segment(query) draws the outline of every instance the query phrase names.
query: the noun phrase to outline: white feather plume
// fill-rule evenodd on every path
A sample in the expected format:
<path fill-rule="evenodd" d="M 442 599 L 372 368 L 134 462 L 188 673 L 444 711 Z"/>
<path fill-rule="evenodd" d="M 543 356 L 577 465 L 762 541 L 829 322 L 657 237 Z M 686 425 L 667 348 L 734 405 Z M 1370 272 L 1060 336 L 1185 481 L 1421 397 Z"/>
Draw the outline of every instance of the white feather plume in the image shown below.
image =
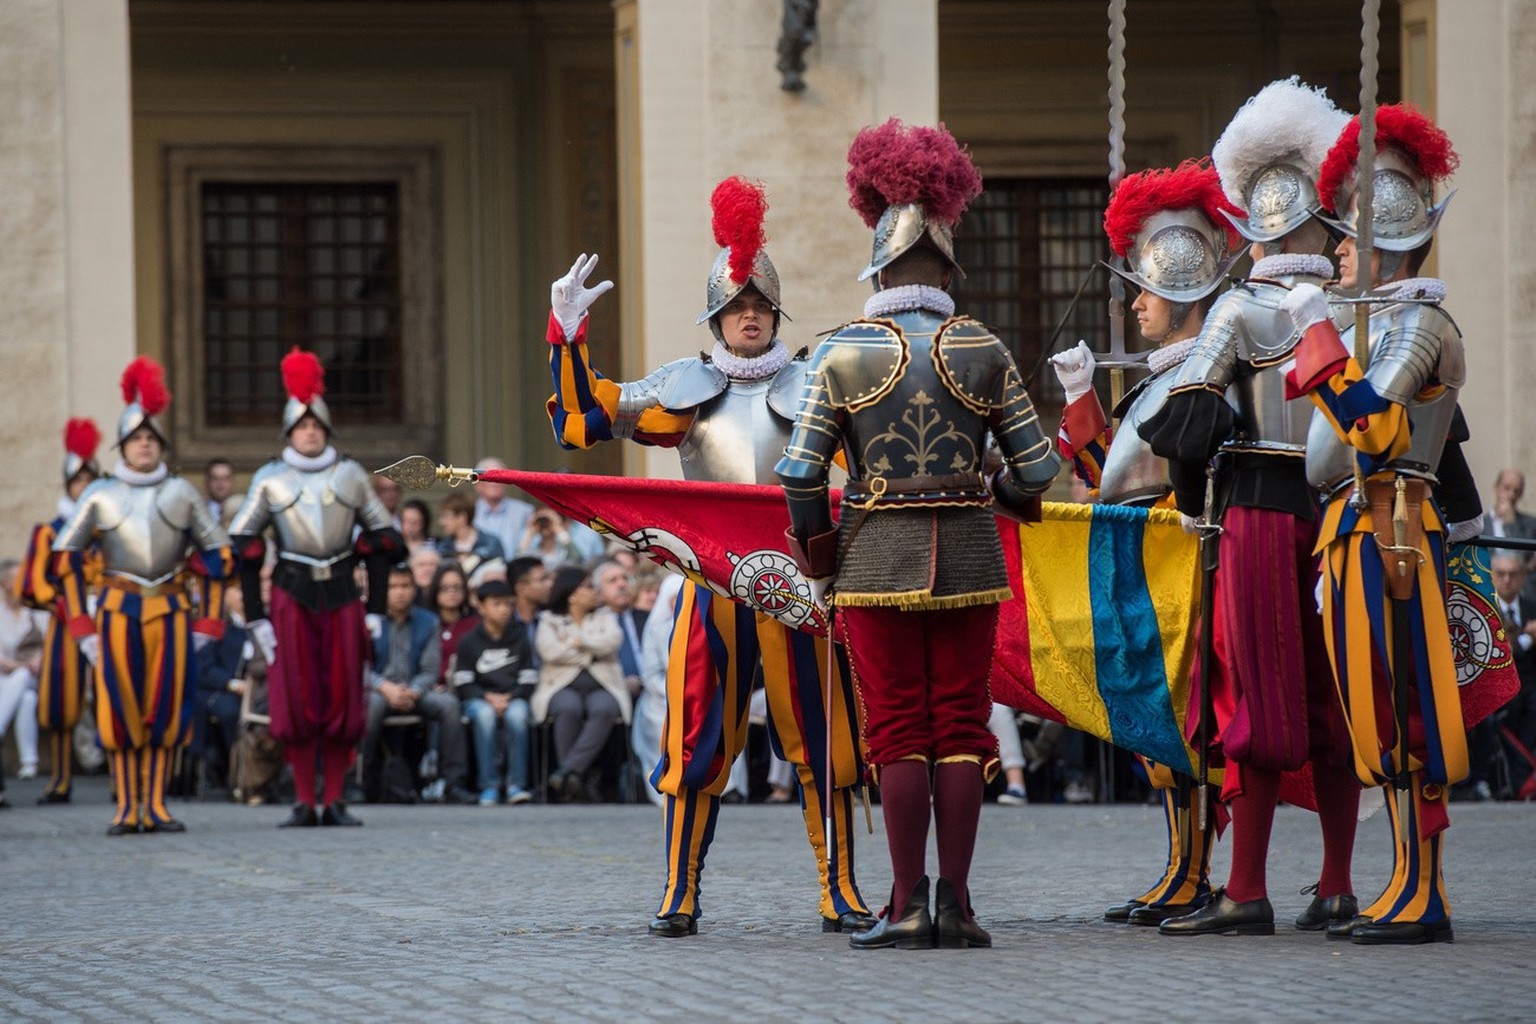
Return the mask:
<path fill-rule="evenodd" d="M 1245 209 L 1247 188 L 1258 172 L 1275 162 L 1291 162 L 1315 181 L 1322 161 L 1349 120 L 1349 115 L 1337 109 L 1323 90 L 1302 84 L 1298 75 L 1266 85 L 1237 112 L 1212 150 L 1212 160 L 1228 199 Z"/>

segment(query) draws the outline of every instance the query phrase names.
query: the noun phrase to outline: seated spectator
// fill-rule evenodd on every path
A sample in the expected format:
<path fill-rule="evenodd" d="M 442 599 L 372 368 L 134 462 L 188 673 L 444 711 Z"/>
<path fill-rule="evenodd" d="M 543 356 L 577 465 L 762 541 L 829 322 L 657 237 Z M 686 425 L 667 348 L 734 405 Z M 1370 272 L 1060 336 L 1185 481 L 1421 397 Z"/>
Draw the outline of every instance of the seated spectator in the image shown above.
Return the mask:
<path fill-rule="evenodd" d="M 406 501 L 401 505 L 399 517 L 401 526 L 400 531 L 409 551 L 413 551 L 418 547 L 426 545 L 436 546 L 430 530 L 430 509 L 424 501 L 412 498 Z"/>
<path fill-rule="evenodd" d="M 536 631 L 539 618 L 548 605 L 553 576 L 541 559 L 535 556 L 522 556 L 512 560 L 508 567 L 507 579 L 514 591 L 514 620 L 527 635 L 533 654 L 535 668 L 539 668 L 539 659 L 536 647 Z"/>
<path fill-rule="evenodd" d="M 546 506 L 540 505 L 529 519 L 519 543 L 517 554 L 538 556 L 552 572 L 564 565 L 583 565 L 587 556 L 582 549 L 573 539 L 565 518 Z"/>
<path fill-rule="evenodd" d="M 616 721 L 629 722 L 632 704 L 617 656 L 624 638 L 615 614 L 599 605 L 596 589 L 586 571 L 577 566 L 564 566 L 555 572 L 548 611 L 540 618 L 536 634 L 536 649 L 541 661 L 538 684 L 530 700 L 534 721 L 552 720 L 558 766 L 547 781 L 550 794 L 566 801 L 580 800 L 588 789 L 586 774 L 601 753 Z"/>
<path fill-rule="evenodd" d="M 422 545 L 413 550 L 408 557 L 407 563 L 419 596 L 419 603 L 427 608 L 432 585 L 444 561 L 443 557 L 433 545 Z"/>
<path fill-rule="evenodd" d="M 239 743 L 242 731 L 240 720 L 243 694 L 247 685 L 246 669 L 255 655 L 255 646 L 244 627 L 242 591 L 240 587 L 230 587 L 226 593 L 225 602 L 226 623 L 223 637 L 206 644 L 196 651 L 196 689 L 192 739 L 189 751 L 194 760 L 202 760 L 205 780 L 217 792 L 230 789 L 230 770 L 233 752 Z"/>
<path fill-rule="evenodd" d="M 601 605 L 614 613 L 619 622 L 624 638 L 618 653 L 625 684 L 633 698 L 641 690 L 641 671 L 640 667 L 641 635 L 648 613 L 633 608 L 633 593 L 628 572 L 619 562 L 609 559 L 598 563 L 591 573 Z"/>
<path fill-rule="evenodd" d="M 390 515 L 394 525 L 398 529 L 400 525 L 399 516 L 399 508 L 403 495 L 403 489 L 400 483 L 386 476 L 378 474 L 371 474 L 371 480 L 374 492 Z"/>
<path fill-rule="evenodd" d="M 46 611 L 29 609 L 21 604 L 17 584 L 20 563 L 15 559 L 0 560 L 0 590 L 4 591 L 0 605 L 0 737 L 4 736 L 14 722 L 17 747 L 20 764 L 19 778 L 30 779 L 36 776 L 39 762 L 38 744 L 37 689 L 48 622 Z M 0 806 L 5 805 L 3 774 L 0 772 Z"/>
<path fill-rule="evenodd" d="M 437 617 L 416 604 L 416 590 L 411 570 L 402 563 L 389 572 L 386 611 L 375 636 L 373 666 L 367 670 L 368 701 L 366 730 L 361 749 L 365 770 L 376 783 L 382 764 L 379 751 L 385 716 L 415 714 L 436 725 L 440 775 L 448 781 L 443 800 L 450 803 L 471 801 L 473 797 L 461 786 L 467 763 L 459 699 L 450 692 L 435 689 L 441 666 L 441 644 Z"/>
<path fill-rule="evenodd" d="M 449 667 L 460 640 L 479 624 L 479 618 L 472 608 L 469 599 L 469 582 L 464 570 L 455 562 L 450 561 L 440 567 L 428 590 L 427 608 L 437 614 L 440 630 L 442 675 L 438 687 L 453 685 L 448 680 Z"/>
<path fill-rule="evenodd" d="M 445 558 L 456 558 L 467 574 L 472 575 L 481 562 L 493 558 L 505 559 L 505 552 L 500 541 L 492 535 L 479 530 L 473 524 L 475 499 L 464 492 L 453 492 L 446 497 L 439 512 L 439 523 L 443 534 L 437 541 L 438 552 Z"/>
<path fill-rule="evenodd" d="M 525 632 L 513 622 L 513 589 L 505 580 L 491 580 L 476 591 L 482 614 L 476 626 L 459 642 L 451 676 L 472 731 L 476 754 L 480 806 L 492 806 L 498 802 L 498 783 L 504 784 L 508 804 L 526 803 L 533 798 L 528 788 L 529 740 L 529 701 L 539 674 L 533 665 L 532 647 Z M 498 722 L 505 726 L 506 748 L 506 770 L 499 779 L 496 771 Z"/>

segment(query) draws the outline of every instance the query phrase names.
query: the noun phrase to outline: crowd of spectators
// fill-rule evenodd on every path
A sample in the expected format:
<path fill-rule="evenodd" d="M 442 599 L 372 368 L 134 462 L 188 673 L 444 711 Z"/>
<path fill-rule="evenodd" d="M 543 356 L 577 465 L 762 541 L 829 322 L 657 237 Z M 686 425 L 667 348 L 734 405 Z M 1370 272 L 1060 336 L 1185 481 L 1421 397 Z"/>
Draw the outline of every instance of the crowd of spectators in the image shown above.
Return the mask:
<path fill-rule="evenodd" d="M 388 613 L 370 624 L 373 653 L 357 798 L 498 804 L 660 798 L 646 778 L 662 742 L 669 640 L 679 579 L 619 548 L 607 550 L 600 535 L 546 507 L 516 499 L 503 485 L 483 482 L 444 497 L 432 533 L 432 509 L 420 499 L 403 500 L 398 483 L 374 476 L 375 491 L 400 526 L 409 554 L 389 575 Z M 254 802 L 280 799 L 281 755 L 265 729 L 265 659 L 244 628 L 239 587 L 226 593 L 228 625 L 223 638 L 196 651 L 195 726 L 186 761 L 199 776 L 192 788 Z M 1497 549 L 1489 554 L 1498 611 L 1522 684 L 1517 698 L 1471 733 L 1472 776 L 1452 792 L 1457 799 L 1536 798 L 1536 573 L 1528 550 Z M 1085 802 L 1096 798 L 1083 736 L 998 705 L 991 720 L 1003 761 L 998 802 L 1015 806 L 1039 799 Z M 38 772 L 37 682 L 47 618 L 17 600 L 17 560 L 0 559 L 0 738 L 15 744 L 20 779 Z M 1536 517 L 1521 510 L 1525 476 L 1507 468 L 1495 479 L 1484 534 L 1536 542 Z M 735 767 L 725 799 L 795 800 L 793 771 L 768 750 L 760 784 L 750 782 L 746 754 Z M 209 508 L 225 522 L 239 504 L 234 467 L 216 458 L 206 465 L 204 483 Z M 97 770 L 102 761 L 87 712 L 74 751 L 81 770 Z M 766 717 L 759 692 L 752 721 Z M 476 468 L 503 468 L 499 460 L 485 459 Z"/>

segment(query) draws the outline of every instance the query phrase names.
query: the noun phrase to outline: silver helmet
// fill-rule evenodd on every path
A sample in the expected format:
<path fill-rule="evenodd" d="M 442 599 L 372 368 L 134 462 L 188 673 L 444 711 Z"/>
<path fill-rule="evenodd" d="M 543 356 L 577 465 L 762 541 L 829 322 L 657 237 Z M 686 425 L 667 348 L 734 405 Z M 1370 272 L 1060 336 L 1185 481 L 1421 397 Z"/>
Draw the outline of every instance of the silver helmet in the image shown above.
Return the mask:
<path fill-rule="evenodd" d="M 100 433 L 94 421 L 86 418 L 71 418 L 65 427 L 65 444 L 66 452 L 62 469 L 63 482 L 67 486 L 80 472 L 87 471 L 97 478 L 102 474 L 94 455 L 100 442 Z"/>
<path fill-rule="evenodd" d="M 1319 207 L 1316 179 L 1323 160 L 1349 119 L 1321 90 L 1303 84 L 1297 76 L 1270 83 L 1248 100 L 1226 127 L 1212 150 L 1212 161 L 1228 200 L 1247 211 L 1246 219 L 1221 211 L 1247 240 L 1260 243 L 1276 241 L 1308 221 L 1310 214 Z"/>
<path fill-rule="evenodd" d="M 164 369 L 159 363 L 147 356 L 138 356 L 130 363 L 121 377 L 120 384 L 126 406 L 117 423 L 116 446 L 121 447 L 133 433 L 145 425 L 152 431 L 164 447 L 170 447 L 169 435 L 159 415 L 169 403 L 170 395 L 164 383 Z"/>
<path fill-rule="evenodd" d="M 791 319 L 780 308 L 780 281 L 774 264 L 764 249 L 759 249 L 754 258 L 751 272 L 746 281 L 738 282 L 731 277 L 730 262 L 731 250 L 729 246 L 720 249 L 712 265 L 706 284 L 706 305 L 695 324 L 701 324 L 710 321 L 712 330 L 718 334 L 718 326 L 712 321 L 728 303 L 750 285 L 766 298 L 773 307 L 776 315 Z"/>
<path fill-rule="evenodd" d="M 292 396 L 288 398 L 284 408 L 282 422 L 282 436 L 286 437 L 306 414 L 312 414 L 331 436 L 335 433 L 328 407 L 323 397 L 315 395 L 306 403 Z"/>
<path fill-rule="evenodd" d="M 1111 271 L 1141 288 L 1175 303 L 1195 302 L 1208 296 L 1218 287 L 1241 253 L 1226 255 L 1226 230 L 1213 223 L 1199 208 L 1163 209 L 1147 217 L 1126 255 L 1127 267 L 1106 264 Z"/>
<path fill-rule="evenodd" d="M 1393 252 L 1410 252 L 1431 238 L 1454 193 L 1449 193 L 1438 203 L 1434 202 L 1433 181 L 1421 173 L 1413 162 L 1396 149 L 1386 149 L 1376 156 L 1373 173 L 1373 244 L 1380 249 Z M 1358 189 L 1353 183 L 1349 188 L 1347 207 L 1342 217 L 1331 217 L 1318 213 L 1318 219 L 1353 239 L 1358 233 Z"/>
<path fill-rule="evenodd" d="M 871 260 L 857 280 L 864 281 L 873 276 L 924 240 L 934 249 L 939 252 L 961 277 L 965 276 L 954 255 L 952 229 L 928 217 L 921 205 L 913 202 L 888 206 L 875 225 Z"/>
<path fill-rule="evenodd" d="M 315 353 L 295 347 L 281 360 L 280 367 L 284 388 L 289 397 L 284 407 L 282 421 L 282 436 L 286 438 L 305 415 L 313 415 L 331 436 L 335 433 L 328 406 L 324 399 L 324 368 Z"/>

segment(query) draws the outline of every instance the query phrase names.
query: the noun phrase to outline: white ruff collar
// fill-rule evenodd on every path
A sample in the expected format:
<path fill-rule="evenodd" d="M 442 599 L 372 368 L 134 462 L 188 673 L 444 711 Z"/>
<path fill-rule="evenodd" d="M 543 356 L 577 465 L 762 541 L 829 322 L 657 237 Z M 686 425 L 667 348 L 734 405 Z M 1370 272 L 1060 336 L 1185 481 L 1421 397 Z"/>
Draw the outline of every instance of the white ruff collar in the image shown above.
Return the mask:
<path fill-rule="evenodd" d="M 1390 283 L 1382 288 L 1382 292 L 1385 296 L 1396 299 L 1418 298 L 1442 303 L 1446 295 L 1446 285 L 1441 279 L 1418 277 Z"/>
<path fill-rule="evenodd" d="M 157 484 L 166 479 L 168 475 L 168 468 L 163 461 L 153 470 L 143 474 L 134 470 L 123 461 L 119 461 L 113 472 L 113 477 L 133 486 L 147 486 Z"/>
<path fill-rule="evenodd" d="M 768 349 L 758 356 L 750 357 L 739 356 L 730 352 L 723 342 L 717 341 L 711 354 L 711 361 L 730 378 L 740 380 L 760 380 L 770 378 L 779 372 L 789 361 L 788 347 L 779 338 L 774 338 Z"/>
<path fill-rule="evenodd" d="M 1194 348 L 1198 338 L 1188 338 L 1150 351 L 1148 355 L 1148 368 L 1153 375 L 1161 374 L 1166 370 L 1182 363 Z"/>
<path fill-rule="evenodd" d="M 1274 279 L 1292 276 L 1311 276 L 1326 280 L 1332 278 L 1334 273 L 1333 266 L 1327 258 L 1318 254 L 1286 254 L 1267 255 L 1253 265 L 1250 277 Z"/>
<path fill-rule="evenodd" d="M 281 458 L 287 465 L 298 470 L 311 472 L 326 469 L 333 465 L 337 460 L 338 456 L 334 446 L 329 445 L 316 457 L 306 457 L 290 446 L 285 447 L 282 452 Z"/>
<path fill-rule="evenodd" d="M 59 498 L 57 505 L 58 516 L 63 519 L 67 520 L 72 516 L 77 503 L 66 495 Z"/>
<path fill-rule="evenodd" d="M 942 289 L 927 285 L 913 284 L 883 289 L 872 295 L 866 302 L 864 309 L 865 318 L 883 317 L 894 313 L 921 309 L 933 312 L 947 318 L 953 316 L 955 311 L 955 299 Z"/>

